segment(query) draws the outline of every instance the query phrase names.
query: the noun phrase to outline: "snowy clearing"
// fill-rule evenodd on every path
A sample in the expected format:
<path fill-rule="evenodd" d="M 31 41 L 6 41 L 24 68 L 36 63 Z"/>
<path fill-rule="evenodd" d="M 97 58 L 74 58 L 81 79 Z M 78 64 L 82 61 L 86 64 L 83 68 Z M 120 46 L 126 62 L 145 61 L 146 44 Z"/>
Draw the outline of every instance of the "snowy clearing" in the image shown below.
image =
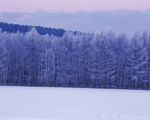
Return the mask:
<path fill-rule="evenodd" d="M 21 87 L 0 87 L 0 120 L 150 120 L 150 91 L 142 91 L 136 90 L 138 91 L 126 90 L 115 90 L 93 89 L 59 88 L 43 88 Z"/>

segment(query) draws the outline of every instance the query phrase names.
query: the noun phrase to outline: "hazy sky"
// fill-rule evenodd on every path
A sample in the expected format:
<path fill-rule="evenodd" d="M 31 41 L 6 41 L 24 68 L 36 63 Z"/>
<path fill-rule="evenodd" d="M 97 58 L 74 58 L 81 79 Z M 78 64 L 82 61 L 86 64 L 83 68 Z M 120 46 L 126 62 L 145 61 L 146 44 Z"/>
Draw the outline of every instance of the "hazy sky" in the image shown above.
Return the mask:
<path fill-rule="evenodd" d="M 52 11 L 61 11 L 61 10 L 69 12 L 82 10 L 87 11 L 105 10 L 122 9 L 142 10 L 150 9 L 150 0 L 0 0 L 0 12 L 30 12 L 39 10 Z"/>

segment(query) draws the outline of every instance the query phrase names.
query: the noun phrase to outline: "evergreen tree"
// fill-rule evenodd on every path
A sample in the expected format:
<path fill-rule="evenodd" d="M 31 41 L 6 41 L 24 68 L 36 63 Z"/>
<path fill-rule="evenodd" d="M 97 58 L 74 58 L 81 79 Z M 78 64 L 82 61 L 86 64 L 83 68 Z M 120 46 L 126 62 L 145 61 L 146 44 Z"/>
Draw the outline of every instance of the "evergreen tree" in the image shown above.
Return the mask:
<path fill-rule="evenodd" d="M 129 46 L 128 57 L 129 67 L 128 65 L 129 69 L 129 74 L 128 72 L 129 78 L 129 82 L 131 83 L 129 83 L 131 88 L 142 88 L 142 84 L 141 81 L 146 77 L 144 77 L 146 74 L 145 75 L 146 71 L 147 56 L 148 58 L 146 50 L 142 45 L 141 37 L 137 34 L 136 33 L 134 37 L 133 37 L 131 42 Z"/>

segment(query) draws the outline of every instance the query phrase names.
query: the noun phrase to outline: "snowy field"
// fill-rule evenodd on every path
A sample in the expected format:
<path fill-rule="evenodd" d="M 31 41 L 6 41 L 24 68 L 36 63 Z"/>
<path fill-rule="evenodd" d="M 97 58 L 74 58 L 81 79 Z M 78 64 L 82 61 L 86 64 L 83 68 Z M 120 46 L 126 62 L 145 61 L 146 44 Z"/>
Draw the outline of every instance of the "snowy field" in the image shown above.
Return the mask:
<path fill-rule="evenodd" d="M 0 120 L 150 120 L 150 91 L 142 91 L 136 90 L 138 91 L 126 90 L 115 90 L 93 89 L 83 89 L 61 88 L 41 88 L 19 87 L 0 87 Z"/>

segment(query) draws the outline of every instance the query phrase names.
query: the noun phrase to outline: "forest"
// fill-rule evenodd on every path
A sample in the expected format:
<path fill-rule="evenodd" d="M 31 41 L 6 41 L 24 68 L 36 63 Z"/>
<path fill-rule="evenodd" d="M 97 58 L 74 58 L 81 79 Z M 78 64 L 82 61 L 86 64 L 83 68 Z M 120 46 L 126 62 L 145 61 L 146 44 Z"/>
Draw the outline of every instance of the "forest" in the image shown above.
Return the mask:
<path fill-rule="evenodd" d="M 0 22 L 0 27 L 2 32 L 15 33 L 19 32 L 18 31 L 25 34 L 25 33 L 30 31 L 33 27 L 36 28 L 36 29 L 38 33 L 43 35 L 47 34 L 61 37 L 65 32 L 65 30 L 63 29 L 59 29 L 47 27 L 36 26 L 26 25 L 15 24 L 9 23 Z M 74 33 L 76 33 L 75 31 Z"/>
<path fill-rule="evenodd" d="M 0 30 L 0 85 L 3 86 L 7 85 L 10 86 L 38 86 L 61 87 L 72 87 L 95 88 L 107 88 L 130 89 L 150 89 L 150 33 L 146 32 L 141 33 L 136 33 L 131 37 L 129 37 L 125 34 L 117 35 L 112 32 L 90 33 L 78 33 L 74 34 L 71 32 L 66 32 L 61 36 L 57 36 L 46 34 L 39 34 L 36 29 L 37 28 L 32 28 L 31 30 L 24 33 L 18 32 L 14 33 L 6 32 Z"/>

